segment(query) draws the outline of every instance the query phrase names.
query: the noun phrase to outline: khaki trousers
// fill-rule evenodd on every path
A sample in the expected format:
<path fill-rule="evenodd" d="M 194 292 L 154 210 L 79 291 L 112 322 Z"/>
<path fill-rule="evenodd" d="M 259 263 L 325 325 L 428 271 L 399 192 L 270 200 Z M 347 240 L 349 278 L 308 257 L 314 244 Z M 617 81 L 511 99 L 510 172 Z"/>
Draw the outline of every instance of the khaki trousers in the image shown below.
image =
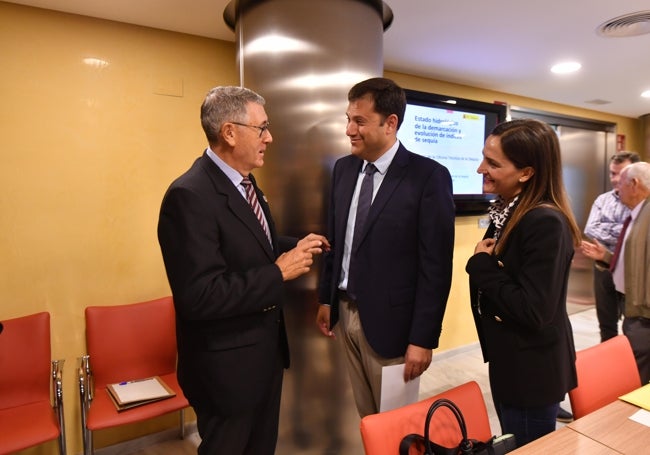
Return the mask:
<path fill-rule="evenodd" d="M 369 345 L 363 332 L 356 303 L 345 300 L 340 300 L 339 322 L 335 329 L 336 335 L 344 350 L 349 375 L 358 412 L 361 418 L 367 415 L 378 413 L 381 401 L 381 388 L 382 368 L 386 366 L 404 363 L 404 356 L 388 359 L 380 357 Z"/>

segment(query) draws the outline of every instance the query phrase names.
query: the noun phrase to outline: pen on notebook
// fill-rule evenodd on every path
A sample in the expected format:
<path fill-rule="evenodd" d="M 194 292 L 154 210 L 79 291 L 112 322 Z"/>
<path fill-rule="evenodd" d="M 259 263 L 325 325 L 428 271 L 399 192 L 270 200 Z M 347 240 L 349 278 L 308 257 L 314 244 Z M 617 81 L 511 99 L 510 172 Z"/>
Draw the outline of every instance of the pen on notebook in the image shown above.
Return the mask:
<path fill-rule="evenodd" d="M 119 385 L 125 385 L 133 383 L 141 382 L 150 380 L 150 378 L 146 378 L 148 379 L 141 379 L 126 381 L 120 382 Z"/>

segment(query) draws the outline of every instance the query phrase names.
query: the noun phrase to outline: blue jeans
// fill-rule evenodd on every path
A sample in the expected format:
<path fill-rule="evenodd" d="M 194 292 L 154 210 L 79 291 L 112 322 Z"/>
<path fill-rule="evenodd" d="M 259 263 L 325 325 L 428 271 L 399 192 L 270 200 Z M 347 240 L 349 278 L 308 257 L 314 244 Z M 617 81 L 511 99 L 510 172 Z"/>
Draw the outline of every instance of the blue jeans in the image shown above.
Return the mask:
<path fill-rule="evenodd" d="M 503 434 L 514 434 L 517 446 L 520 447 L 553 431 L 556 429 L 556 418 L 559 407 L 559 403 L 555 403 L 547 406 L 526 408 L 510 406 L 495 402 L 495 406 Z"/>

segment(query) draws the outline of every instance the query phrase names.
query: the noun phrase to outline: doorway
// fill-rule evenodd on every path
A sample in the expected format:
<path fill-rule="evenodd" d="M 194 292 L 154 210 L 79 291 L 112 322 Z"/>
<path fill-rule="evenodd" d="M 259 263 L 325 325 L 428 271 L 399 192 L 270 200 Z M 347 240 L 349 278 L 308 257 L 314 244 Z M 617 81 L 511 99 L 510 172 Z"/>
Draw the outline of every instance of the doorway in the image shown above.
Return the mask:
<path fill-rule="evenodd" d="M 532 110 L 513 108 L 510 112 L 512 119 L 533 118 L 549 123 L 558 134 L 561 150 L 564 182 L 575 218 L 580 228 L 584 229 L 593 202 L 598 195 L 609 190 L 608 168 L 609 158 L 616 150 L 616 124 Z M 570 314 L 586 309 L 594 305 L 593 282 L 593 262 L 581 254 L 580 249 L 576 248 L 570 274 L 567 301 L 567 308 Z"/>

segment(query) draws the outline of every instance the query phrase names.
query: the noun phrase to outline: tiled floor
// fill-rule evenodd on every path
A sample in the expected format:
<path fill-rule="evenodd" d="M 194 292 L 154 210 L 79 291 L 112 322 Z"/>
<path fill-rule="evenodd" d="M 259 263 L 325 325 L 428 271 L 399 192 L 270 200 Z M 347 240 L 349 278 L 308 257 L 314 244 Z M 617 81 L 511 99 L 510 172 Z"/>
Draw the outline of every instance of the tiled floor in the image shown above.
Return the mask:
<path fill-rule="evenodd" d="M 493 433 L 500 434 L 500 429 L 492 403 L 487 375 L 487 365 L 483 363 L 478 343 L 435 355 L 431 367 L 422 376 L 420 387 L 420 398 L 424 398 L 441 392 L 456 385 L 472 380 L 477 381 L 483 391 L 490 416 L 490 420 Z M 579 350 L 593 345 L 599 342 L 599 333 L 595 310 L 591 305 L 569 304 L 569 309 L 576 347 Z M 132 451 L 115 447 L 96 451 L 97 455 L 127 454 L 140 455 L 195 454 L 199 439 L 196 433 L 192 433 L 183 441 L 167 441 L 151 445 L 145 448 Z M 561 406 L 570 411 L 568 396 Z M 294 455 L 294 453 L 281 453 L 279 449 L 277 455 Z M 558 427 L 563 424 L 558 423 Z"/>

